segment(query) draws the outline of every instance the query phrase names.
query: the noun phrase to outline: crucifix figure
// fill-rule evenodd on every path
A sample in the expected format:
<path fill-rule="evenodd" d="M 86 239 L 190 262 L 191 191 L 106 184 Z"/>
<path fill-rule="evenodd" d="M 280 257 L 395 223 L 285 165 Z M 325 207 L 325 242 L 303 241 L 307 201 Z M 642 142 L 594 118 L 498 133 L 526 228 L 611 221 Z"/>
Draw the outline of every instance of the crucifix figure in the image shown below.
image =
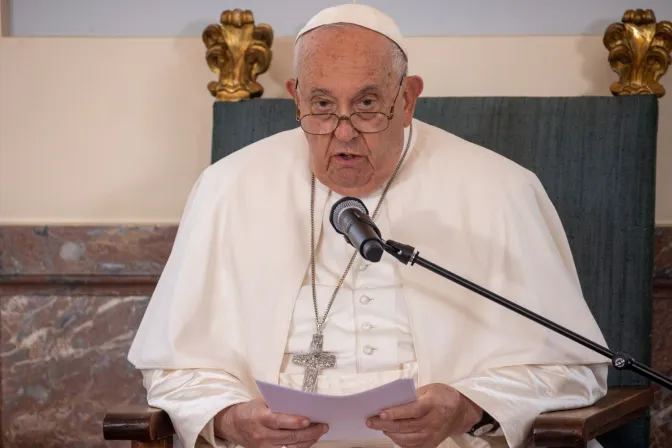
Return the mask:
<path fill-rule="evenodd" d="M 309 351 L 307 352 L 298 352 L 293 355 L 292 362 L 297 365 L 303 366 L 305 369 L 304 379 L 302 388 L 304 392 L 315 392 L 317 387 L 317 377 L 321 370 L 335 367 L 336 361 L 336 356 L 332 354 L 323 351 L 323 336 L 320 332 L 313 335 Z"/>

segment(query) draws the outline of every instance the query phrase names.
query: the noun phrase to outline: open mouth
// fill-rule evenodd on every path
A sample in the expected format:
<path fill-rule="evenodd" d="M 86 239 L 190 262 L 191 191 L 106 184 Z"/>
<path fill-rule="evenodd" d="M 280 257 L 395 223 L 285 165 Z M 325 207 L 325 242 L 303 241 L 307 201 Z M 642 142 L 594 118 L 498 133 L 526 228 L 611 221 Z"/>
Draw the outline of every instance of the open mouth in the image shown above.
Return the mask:
<path fill-rule="evenodd" d="M 345 160 L 352 160 L 356 158 L 360 157 L 360 156 L 352 154 L 344 153 L 340 153 L 336 156 L 340 159 Z"/>

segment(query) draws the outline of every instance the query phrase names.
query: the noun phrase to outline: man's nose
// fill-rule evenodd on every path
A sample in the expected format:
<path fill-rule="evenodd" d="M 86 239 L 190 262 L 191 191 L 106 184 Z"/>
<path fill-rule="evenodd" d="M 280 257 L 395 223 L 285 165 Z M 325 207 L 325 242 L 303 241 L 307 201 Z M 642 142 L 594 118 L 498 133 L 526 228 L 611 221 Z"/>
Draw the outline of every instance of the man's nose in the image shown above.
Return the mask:
<path fill-rule="evenodd" d="M 344 142 L 348 142 L 355 138 L 358 134 L 356 130 L 349 119 L 345 118 L 346 119 L 340 119 L 337 127 L 334 132 L 335 137 L 340 141 Z"/>

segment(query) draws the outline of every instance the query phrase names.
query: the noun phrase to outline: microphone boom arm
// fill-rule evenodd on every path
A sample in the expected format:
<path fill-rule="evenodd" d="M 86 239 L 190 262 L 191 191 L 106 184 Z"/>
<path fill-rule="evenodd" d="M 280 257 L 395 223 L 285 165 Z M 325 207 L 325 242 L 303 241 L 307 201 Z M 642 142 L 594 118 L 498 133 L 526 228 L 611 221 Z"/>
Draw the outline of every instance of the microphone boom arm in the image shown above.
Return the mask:
<path fill-rule="evenodd" d="M 627 370 L 632 371 L 671 390 L 672 390 L 672 379 L 666 377 L 660 373 L 637 361 L 630 355 L 620 352 L 614 352 L 535 313 L 449 271 L 419 256 L 418 252 L 414 247 L 390 240 L 386 240 L 383 245 L 384 250 L 405 265 L 418 265 L 442 277 L 452 281 L 476 293 L 549 329 L 566 337 L 571 340 L 611 359 L 613 367 L 618 370 Z"/>

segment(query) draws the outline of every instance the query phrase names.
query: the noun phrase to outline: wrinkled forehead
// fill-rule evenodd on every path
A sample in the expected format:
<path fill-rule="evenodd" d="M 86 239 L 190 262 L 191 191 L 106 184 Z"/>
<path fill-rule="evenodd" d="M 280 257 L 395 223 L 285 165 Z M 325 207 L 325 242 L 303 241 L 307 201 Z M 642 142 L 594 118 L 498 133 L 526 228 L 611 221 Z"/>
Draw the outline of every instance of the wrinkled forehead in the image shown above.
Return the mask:
<path fill-rule="evenodd" d="M 300 88 L 304 93 L 308 90 L 321 89 L 342 94 L 355 93 L 366 87 L 378 86 L 382 90 L 388 90 L 398 82 L 391 58 L 392 42 L 380 34 L 361 28 L 334 27 L 314 30 L 301 38 L 297 64 Z"/>

